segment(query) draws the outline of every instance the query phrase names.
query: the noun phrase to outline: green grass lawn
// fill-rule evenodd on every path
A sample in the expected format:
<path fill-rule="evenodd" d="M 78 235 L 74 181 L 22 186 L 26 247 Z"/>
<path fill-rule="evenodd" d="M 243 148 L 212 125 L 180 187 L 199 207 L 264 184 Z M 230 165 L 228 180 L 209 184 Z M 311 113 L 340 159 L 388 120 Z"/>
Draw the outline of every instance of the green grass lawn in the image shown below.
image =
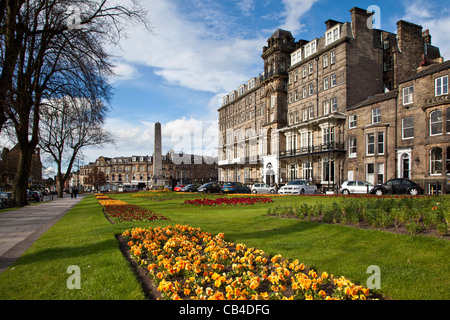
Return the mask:
<path fill-rule="evenodd" d="M 105 218 L 94 196 L 87 197 L 38 240 L 12 267 L 0 275 L 0 299 L 145 299 L 140 285 L 119 249 L 115 235 L 136 226 L 145 227 L 174 224 L 187 224 L 215 234 L 223 231 L 227 241 L 238 242 L 261 249 L 271 255 L 282 254 L 285 258 L 297 259 L 320 272 L 325 271 L 337 277 L 343 276 L 352 281 L 365 286 L 368 277 L 367 268 L 372 265 L 378 265 L 381 271 L 381 294 L 392 299 L 450 299 L 450 256 L 450 241 L 421 235 L 412 236 L 396 234 L 375 230 L 359 229 L 354 227 L 271 217 L 266 215 L 268 206 L 294 201 L 319 202 L 328 203 L 336 199 L 325 197 L 275 197 L 273 204 L 232 207 L 203 207 L 182 205 L 183 199 L 156 201 L 143 197 L 135 197 L 130 194 L 118 194 L 111 197 L 150 209 L 171 219 L 167 221 L 143 222 L 129 222 L 112 225 Z M 68 290 L 66 282 L 71 275 L 67 273 L 67 268 L 72 265 L 80 266 L 81 289 Z"/>

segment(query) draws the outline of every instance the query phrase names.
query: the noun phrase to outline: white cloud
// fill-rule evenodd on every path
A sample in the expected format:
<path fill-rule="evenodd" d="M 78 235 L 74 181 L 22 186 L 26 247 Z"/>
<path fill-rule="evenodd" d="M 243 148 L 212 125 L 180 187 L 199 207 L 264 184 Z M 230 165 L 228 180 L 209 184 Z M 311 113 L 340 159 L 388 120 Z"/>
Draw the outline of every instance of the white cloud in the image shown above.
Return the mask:
<path fill-rule="evenodd" d="M 253 12 L 254 8 L 254 0 L 236 0 L 237 3 L 236 4 L 239 9 L 243 12 L 243 14 L 248 16 Z"/>
<path fill-rule="evenodd" d="M 284 23 L 282 24 L 281 28 L 292 32 L 294 34 L 302 30 L 306 26 L 301 23 L 301 19 L 305 13 L 309 11 L 312 7 L 318 0 L 282 0 L 283 5 L 284 4 L 285 8 L 281 15 L 284 19 Z"/>
<path fill-rule="evenodd" d="M 132 65 L 120 62 L 119 62 L 114 65 L 113 70 L 114 74 L 111 78 L 109 82 L 114 83 L 118 81 L 122 81 L 131 80 L 137 77 L 139 74 L 136 68 Z"/>
<path fill-rule="evenodd" d="M 222 94 L 217 94 L 210 101 L 205 108 L 205 113 L 202 119 L 187 117 L 176 118 L 167 122 L 161 122 L 162 138 L 162 150 L 164 154 L 172 149 L 176 152 L 182 152 L 192 154 L 208 156 L 214 156 L 217 154 L 216 149 L 218 141 L 217 114 L 217 110 L 220 106 Z M 154 122 L 146 121 L 127 121 L 122 119 L 112 118 L 107 118 L 105 125 L 105 129 L 110 132 L 116 143 L 115 145 L 107 145 L 100 148 L 87 148 L 83 150 L 84 158 L 88 161 L 94 161 L 100 156 L 113 157 L 137 155 L 152 155 L 154 150 Z"/>
<path fill-rule="evenodd" d="M 211 9 L 209 18 L 192 20 L 192 16 L 187 16 L 181 7 L 177 7 L 173 1 L 152 1 L 149 11 L 151 28 L 151 32 L 141 27 L 136 27 L 121 43 L 122 52 L 115 52 L 116 56 L 121 55 L 124 64 L 141 64 L 155 68 L 155 73 L 163 78 L 171 84 L 178 85 L 191 89 L 212 92 L 227 90 L 255 75 L 248 75 L 254 68 L 255 64 L 263 65 L 259 58 L 265 39 L 245 39 L 233 37 L 223 30 L 227 25 L 226 17 Z"/>

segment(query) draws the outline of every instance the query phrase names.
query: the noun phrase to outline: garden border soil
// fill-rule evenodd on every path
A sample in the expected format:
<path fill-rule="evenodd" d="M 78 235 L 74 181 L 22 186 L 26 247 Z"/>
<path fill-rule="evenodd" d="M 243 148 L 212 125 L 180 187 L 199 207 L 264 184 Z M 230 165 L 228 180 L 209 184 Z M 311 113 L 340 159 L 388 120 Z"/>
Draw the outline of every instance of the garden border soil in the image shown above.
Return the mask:
<path fill-rule="evenodd" d="M 129 263 L 137 279 L 141 285 L 144 292 L 145 296 L 148 300 L 156 300 L 162 296 L 157 290 L 145 269 L 140 267 L 132 257 L 130 251 L 128 250 L 128 246 L 126 242 L 121 235 L 116 235 L 116 238 L 118 241 L 121 252 Z"/>

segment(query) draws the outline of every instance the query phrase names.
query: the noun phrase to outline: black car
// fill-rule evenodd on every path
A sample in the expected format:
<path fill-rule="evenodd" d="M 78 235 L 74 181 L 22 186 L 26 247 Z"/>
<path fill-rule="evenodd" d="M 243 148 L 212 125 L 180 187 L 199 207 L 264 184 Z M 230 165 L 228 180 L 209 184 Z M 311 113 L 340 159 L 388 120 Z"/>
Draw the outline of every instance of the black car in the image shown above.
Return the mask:
<path fill-rule="evenodd" d="M 417 195 L 423 193 L 423 189 L 416 183 L 408 179 L 404 178 L 394 178 L 396 179 L 391 179 L 386 182 L 382 184 L 375 185 L 371 191 L 371 193 L 376 195 L 393 194 L 402 194 Z"/>
<path fill-rule="evenodd" d="M 209 182 L 204 184 L 198 188 L 198 192 L 209 193 L 221 193 L 222 191 L 222 190 L 221 186 L 217 183 L 213 182 Z"/>
<path fill-rule="evenodd" d="M 200 187 L 200 184 L 189 184 L 181 188 L 181 191 L 184 192 L 197 192 L 199 187 Z"/>
<path fill-rule="evenodd" d="M 238 182 L 225 182 L 222 188 L 222 192 L 227 193 L 251 193 L 251 189 L 242 183 Z"/>
<path fill-rule="evenodd" d="M 29 201 L 33 201 L 38 202 L 43 201 L 43 197 L 39 191 L 29 191 L 28 194 L 28 199 Z"/>

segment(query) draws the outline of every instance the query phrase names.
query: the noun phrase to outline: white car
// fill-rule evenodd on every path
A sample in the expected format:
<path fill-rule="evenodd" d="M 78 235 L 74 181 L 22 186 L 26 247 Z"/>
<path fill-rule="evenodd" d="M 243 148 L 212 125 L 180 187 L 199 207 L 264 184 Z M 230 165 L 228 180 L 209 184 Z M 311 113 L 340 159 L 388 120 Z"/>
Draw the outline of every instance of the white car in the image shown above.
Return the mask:
<path fill-rule="evenodd" d="M 317 186 L 306 180 L 293 180 L 286 185 L 280 188 L 278 191 L 279 194 L 316 194 L 317 192 Z"/>
<path fill-rule="evenodd" d="M 271 187 L 264 183 L 258 183 L 253 185 L 252 185 L 251 189 L 253 194 L 260 193 L 266 193 L 275 194 L 277 191 L 275 187 Z"/>
<path fill-rule="evenodd" d="M 370 193 L 374 187 L 371 183 L 364 181 L 357 181 L 351 180 L 353 181 L 344 181 L 339 190 L 341 194 L 370 194 Z"/>

